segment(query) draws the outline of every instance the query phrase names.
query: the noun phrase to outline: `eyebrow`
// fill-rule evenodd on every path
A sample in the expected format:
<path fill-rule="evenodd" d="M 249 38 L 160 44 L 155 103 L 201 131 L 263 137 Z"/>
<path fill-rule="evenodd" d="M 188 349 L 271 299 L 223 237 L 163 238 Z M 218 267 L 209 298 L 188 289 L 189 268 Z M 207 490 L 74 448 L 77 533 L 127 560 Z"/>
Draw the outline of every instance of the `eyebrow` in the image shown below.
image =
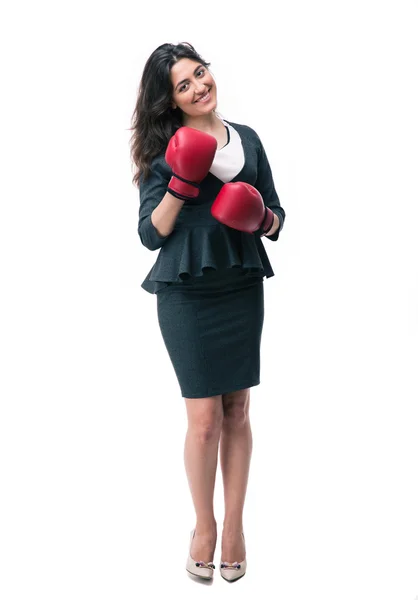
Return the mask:
<path fill-rule="evenodd" d="M 177 89 L 179 85 L 188 81 L 190 81 L 187 79 L 185 79 L 181 81 L 175 86 L 175 89 Z M 204 67 L 204 65 L 200 64 L 199 64 L 196 69 L 195 68 L 194 74 L 200 70 L 200 68 Z"/>

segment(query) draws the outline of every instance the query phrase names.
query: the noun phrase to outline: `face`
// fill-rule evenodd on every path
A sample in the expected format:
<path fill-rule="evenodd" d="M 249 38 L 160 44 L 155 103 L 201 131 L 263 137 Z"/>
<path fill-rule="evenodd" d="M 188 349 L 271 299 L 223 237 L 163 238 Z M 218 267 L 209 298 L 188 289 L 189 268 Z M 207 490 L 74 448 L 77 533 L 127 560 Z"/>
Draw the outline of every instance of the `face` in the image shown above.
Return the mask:
<path fill-rule="evenodd" d="M 212 112 L 216 107 L 217 98 L 216 95 L 216 84 L 214 79 L 207 68 L 203 65 L 197 62 L 187 58 L 183 58 L 171 67 L 171 79 L 173 86 L 173 108 L 178 107 L 185 113 L 190 116 L 200 116 Z M 209 93 L 208 98 L 199 99 Z"/>

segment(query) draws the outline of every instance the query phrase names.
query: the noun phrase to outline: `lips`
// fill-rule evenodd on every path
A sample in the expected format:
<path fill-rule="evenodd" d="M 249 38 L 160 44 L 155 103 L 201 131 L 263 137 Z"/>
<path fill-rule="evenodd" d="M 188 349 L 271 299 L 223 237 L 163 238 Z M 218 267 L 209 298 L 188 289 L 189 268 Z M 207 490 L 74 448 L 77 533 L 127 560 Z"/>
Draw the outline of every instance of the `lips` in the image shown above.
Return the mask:
<path fill-rule="evenodd" d="M 207 91 L 196 100 L 195 103 L 198 102 L 210 92 L 211 88 L 211 86 Z"/>

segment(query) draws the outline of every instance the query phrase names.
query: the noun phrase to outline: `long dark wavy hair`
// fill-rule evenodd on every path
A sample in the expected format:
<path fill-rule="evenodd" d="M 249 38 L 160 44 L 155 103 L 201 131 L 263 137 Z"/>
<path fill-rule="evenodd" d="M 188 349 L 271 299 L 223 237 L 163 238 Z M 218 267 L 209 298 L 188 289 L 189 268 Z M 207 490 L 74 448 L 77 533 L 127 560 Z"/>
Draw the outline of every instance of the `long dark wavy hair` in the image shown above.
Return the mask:
<path fill-rule="evenodd" d="M 178 106 L 173 110 L 172 103 L 173 87 L 170 76 L 171 67 L 182 58 L 188 58 L 209 67 L 211 63 L 204 61 L 191 44 L 183 42 L 176 45 L 168 43 L 160 45 L 150 56 L 145 65 L 140 83 L 136 105 L 132 118 L 132 127 L 128 128 L 133 131 L 130 142 L 132 163 L 137 167 L 132 182 L 139 187 L 139 178 L 142 173 L 145 180 L 149 175 L 152 159 L 166 148 L 170 139 L 182 125 L 182 116 L 183 112 Z"/>

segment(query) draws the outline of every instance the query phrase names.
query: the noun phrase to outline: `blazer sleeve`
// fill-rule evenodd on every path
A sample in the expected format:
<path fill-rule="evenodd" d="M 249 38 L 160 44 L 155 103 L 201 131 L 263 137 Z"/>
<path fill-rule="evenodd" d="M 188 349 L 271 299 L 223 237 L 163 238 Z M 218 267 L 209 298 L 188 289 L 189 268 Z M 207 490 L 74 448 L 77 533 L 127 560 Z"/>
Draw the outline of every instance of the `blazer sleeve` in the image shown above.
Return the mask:
<path fill-rule="evenodd" d="M 151 221 L 151 214 L 161 201 L 167 191 L 167 187 L 171 176 L 171 172 L 164 163 L 163 158 L 159 156 L 154 158 L 151 164 L 151 172 L 145 181 L 141 173 L 139 179 L 139 195 L 140 199 L 138 229 L 138 234 L 143 245 L 150 250 L 155 250 L 161 247 L 171 234 L 167 236 L 161 236 Z"/>
<path fill-rule="evenodd" d="M 257 167 L 258 171 L 256 182 L 254 186 L 260 193 L 263 198 L 265 205 L 273 211 L 279 218 L 279 227 L 273 235 L 269 236 L 265 235 L 264 238 L 274 241 L 277 241 L 284 224 L 286 214 L 281 204 L 277 193 L 275 187 L 271 169 L 264 147 L 258 135 L 257 136 L 259 142 L 258 153 L 258 163 Z"/>

